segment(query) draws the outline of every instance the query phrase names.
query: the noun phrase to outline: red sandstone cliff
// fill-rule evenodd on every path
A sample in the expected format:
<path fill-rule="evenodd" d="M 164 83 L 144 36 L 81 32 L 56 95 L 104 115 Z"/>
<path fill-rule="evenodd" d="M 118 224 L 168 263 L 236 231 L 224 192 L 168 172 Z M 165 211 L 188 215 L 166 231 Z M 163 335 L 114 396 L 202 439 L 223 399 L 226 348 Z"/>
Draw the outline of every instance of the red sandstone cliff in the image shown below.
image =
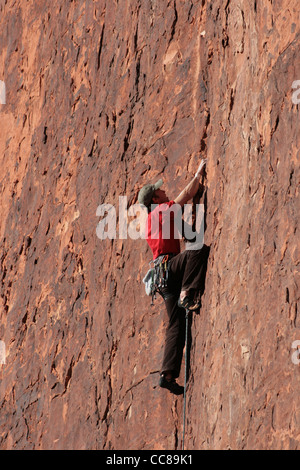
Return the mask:
<path fill-rule="evenodd" d="M 98 204 L 109 203 L 117 206 L 119 195 L 127 196 L 130 204 L 135 202 L 140 185 L 162 176 L 171 197 L 178 193 L 198 165 L 200 149 L 207 157 L 207 222 L 206 241 L 211 247 L 202 312 L 192 320 L 191 374 L 187 394 L 186 449 L 295 449 L 300 447 L 299 365 L 293 359 L 293 342 L 300 339 L 299 316 L 299 106 L 294 102 L 292 84 L 300 78 L 299 43 L 300 8 L 298 0 L 266 1 L 148 0 L 48 1 L 30 2 L 0 1 L 0 80 L 6 83 L 6 104 L 0 104 L 0 242 L 1 282 L 0 339 L 6 347 L 6 363 L 0 366 L 0 449 L 176 449 L 181 447 L 183 400 L 157 387 L 166 318 L 161 300 L 152 307 L 141 282 L 151 257 L 144 240 L 100 240 L 96 234 Z"/>

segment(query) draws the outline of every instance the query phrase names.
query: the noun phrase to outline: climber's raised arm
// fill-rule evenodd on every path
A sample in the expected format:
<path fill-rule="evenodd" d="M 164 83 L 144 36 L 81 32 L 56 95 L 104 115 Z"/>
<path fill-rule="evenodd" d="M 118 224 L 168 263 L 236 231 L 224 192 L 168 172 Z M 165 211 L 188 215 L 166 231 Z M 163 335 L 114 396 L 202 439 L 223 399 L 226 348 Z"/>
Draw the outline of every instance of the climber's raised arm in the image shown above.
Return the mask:
<path fill-rule="evenodd" d="M 197 171 L 193 179 L 174 200 L 175 203 L 181 205 L 179 206 L 184 206 L 187 202 L 195 196 L 199 188 L 200 183 L 199 179 L 203 174 L 206 163 L 206 159 L 202 159 Z"/>

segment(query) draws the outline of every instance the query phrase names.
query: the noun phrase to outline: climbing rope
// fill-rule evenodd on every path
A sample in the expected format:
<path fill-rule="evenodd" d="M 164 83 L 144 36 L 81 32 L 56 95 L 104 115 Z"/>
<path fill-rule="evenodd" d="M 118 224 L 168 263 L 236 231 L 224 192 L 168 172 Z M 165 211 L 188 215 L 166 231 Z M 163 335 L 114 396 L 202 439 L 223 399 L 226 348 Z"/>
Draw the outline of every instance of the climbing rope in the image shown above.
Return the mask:
<path fill-rule="evenodd" d="M 186 322 L 185 343 L 185 368 L 184 389 L 184 393 L 183 414 L 183 427 L 182 446 L 182 450 L 184 450 L 185 429 L 186 415 L 186 397 L 187 377 L 187 369 L 188 347 L 188 335 L 189 315 L 189 311 L 190 310 L 186 309 Z"/>

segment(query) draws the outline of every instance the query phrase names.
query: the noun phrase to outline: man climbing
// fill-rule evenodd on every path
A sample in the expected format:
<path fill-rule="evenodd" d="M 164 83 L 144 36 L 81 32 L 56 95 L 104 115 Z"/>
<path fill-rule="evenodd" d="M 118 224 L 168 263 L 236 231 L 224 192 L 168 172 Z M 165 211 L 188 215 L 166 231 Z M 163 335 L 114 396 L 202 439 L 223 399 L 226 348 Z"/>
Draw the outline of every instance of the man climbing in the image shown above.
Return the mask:
<path fill-rule="evenodd" d="M 178 385 L 176 380 L 179 376 L 185 340 L 185 310 L 197 310 L 200 305 L 200 298 L 204 289 L 204 284 L 209 248 L 204 244 L 201 249 L 186 250 L 180 253 L 180 243 L 177 231 L 182 232 L 182 226 L 178 227 L 178 218 L 176 214 L 176 208 L 181 208 L 198 193 L 200 185 L 200 179 L 204 172 L 206 160 L 202 159 L 198 169 L 193 179 L 174 200 L 170 201 L 164 190 L 160 188 L 164 182 L 160 179 L 155 185 L 147 184 L 140 191 L 138 197 L 139 203 L 148 208 L 148 217 L 146 227 L 146 239 L 153 253 L 154 266 L 167 264 L 167 282 L 161 287 L 160 292 L 164 300 L 169 321 L 167 328 L 163 360 L 159 382 L 160 387 L 165 388 L 176 394 L 183 394 L 184 388 Z M 169 224 L 168 230 L 164 231 L 165 222 Z M 175 207 L 175 211 L 171 210 L 173 205 Z M 180 219 L 182 224 L 182 217 L 180 213 Z"/>

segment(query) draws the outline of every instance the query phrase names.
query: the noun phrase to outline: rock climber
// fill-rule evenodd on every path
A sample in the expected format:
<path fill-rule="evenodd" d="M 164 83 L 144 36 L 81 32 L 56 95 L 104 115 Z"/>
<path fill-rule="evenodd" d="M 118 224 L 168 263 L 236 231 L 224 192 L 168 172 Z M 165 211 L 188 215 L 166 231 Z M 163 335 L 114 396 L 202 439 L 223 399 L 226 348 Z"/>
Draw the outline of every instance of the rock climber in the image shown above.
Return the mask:
<path fill-rule="evenodd" d="M 174 212 L 170 211 L 172 206 L 181 208 L 196 195 L 201 185 L 200 180 L 205 170 L 206 159 L 202 159 L 198 169 L 193 179 L 174 200 L 170 200 L 165 191 L 161 187 L 164 181 L 160 180 L 154 184 L 147 184 L 139 191 L 138 200 L 141 205 L 147 207 L 148 215 L 146 227 L 146 240 L 152 251 L 154 266 L 159 264 L 168 254 L 168 280 L 160 292 L 164 300 L 169 321 L 166 332 L 164 353 L 159 382 L 159 386 L 166 389 L 175 394 L 182 394 L 184 390 L 175 380 L 179 377 L 185 340 L 185 310 L 197 310 L 200 306 L 200 299 L 204 289 L 204 284 L 209 248 L 205 244 L 199 249 L 185 250 L 180 253 L 180 243 L 179 238 L 176 234 L 178 218 Z M 167 236 L 163 236 L 164 232 L 163 227 L 165 219 L 170 223 L 170 230 L 166 230 Z M 164 218 L 164 213 L 168 213 L 168 217 Z"/>

